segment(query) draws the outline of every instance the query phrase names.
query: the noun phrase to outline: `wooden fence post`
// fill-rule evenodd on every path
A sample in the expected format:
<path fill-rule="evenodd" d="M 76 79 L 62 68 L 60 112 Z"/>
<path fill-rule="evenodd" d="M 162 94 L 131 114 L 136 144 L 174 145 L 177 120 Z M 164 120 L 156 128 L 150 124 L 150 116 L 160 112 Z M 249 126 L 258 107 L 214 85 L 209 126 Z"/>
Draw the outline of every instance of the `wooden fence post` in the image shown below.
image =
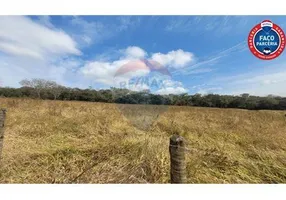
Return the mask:
<path fill-rule="evenodd" d="M 3 145 L 4 135 L 4 124 L 6 116 L 6 110 L 4 109 L 0 109 L 0 158 L 1 160 L 2 152 Z"/>
<path fill-rule="evenodd" d="M 169 147 L 171 166 L 170 172 L 171 178 L 171 183 L 186 183 L 186 170 L 185 151 L 185 145 L 184 138 L 180 136 L 176 135 L 173 135 L 170 139 L 170 143 Z"/>

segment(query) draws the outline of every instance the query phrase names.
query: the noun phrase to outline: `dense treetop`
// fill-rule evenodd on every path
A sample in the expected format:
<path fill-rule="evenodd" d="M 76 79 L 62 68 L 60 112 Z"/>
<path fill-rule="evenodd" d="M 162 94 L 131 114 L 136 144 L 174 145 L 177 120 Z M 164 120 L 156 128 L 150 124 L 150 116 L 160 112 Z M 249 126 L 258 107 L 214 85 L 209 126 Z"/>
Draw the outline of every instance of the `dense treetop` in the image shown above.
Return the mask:
<path fill-rule="evenodd" d="M 209 94 L 205 95 L 197 94 L 191 95 L 187 94 L 173 95 L 174 94 L 166 95 L 161 95 L 153 94 L 147 91 L 140 92 L 136 92 L 125 89 L 112 88 L 103 90 L 84 89 L 74 88 L 70 88 L 62 86 L 53 81 L 49 81 L 41 79 L 34 79 L 30 80 L 24 80 L 19 83 L 23 86 L 19 88 L 0 87 L 0 97 L 22 97 L 46 99 L 55 100 L 53 99 L 64 100 L 70 100 L 112 103 L 131 104 L 145 104 L 166 105 L 189 106 L 214 107 L 223 108 L 259 109 L 286 110 L 286 97 L 282 97 L 270 95 L 264 97 L 254 96 L 247 94 L 243 94 L 238 96 L 228 95 Z"/>

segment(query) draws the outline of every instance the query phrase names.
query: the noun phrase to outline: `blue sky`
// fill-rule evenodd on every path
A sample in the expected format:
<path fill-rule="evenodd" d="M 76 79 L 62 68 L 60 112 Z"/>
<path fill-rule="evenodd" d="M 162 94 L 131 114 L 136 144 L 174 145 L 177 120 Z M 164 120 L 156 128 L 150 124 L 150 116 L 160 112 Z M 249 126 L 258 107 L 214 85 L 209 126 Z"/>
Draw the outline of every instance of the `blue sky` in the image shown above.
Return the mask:
<path fill-rule="evenodd" d="M 43 78 L 56 81 L 61 84 L 70 87 L 87 88 L 91 86 L 96 89 L 107 88 L 114 86 L 114 73 L 125 63 L 131 60 L 142 58 L 153 59 L 159 62 L 170 71 L 172 77 L 166 81 L 166 87 L 157 92 L 161 94 L 197 93 L 240 94 L 245 92 L 262 96 L 270 94 L 286 96 L 286 57 L 285 52 L 279 57 L 270 61 L 260 60 L 252 55 L 247 46 L 247 37 L 251 28 L 265 19 L 269 19 L 286 30 L 286 16 L 0 16 L 0 82 L 1 86 L 20 87 L 19 81 L 25 78 Z"/>

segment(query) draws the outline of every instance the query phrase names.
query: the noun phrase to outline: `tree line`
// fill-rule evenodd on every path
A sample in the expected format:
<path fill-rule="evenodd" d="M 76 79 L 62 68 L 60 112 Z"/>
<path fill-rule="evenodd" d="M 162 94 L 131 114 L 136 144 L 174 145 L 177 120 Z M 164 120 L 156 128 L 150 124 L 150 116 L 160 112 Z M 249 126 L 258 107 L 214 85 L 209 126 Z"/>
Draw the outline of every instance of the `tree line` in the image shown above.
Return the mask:
<path fill-rule="evenodd" d="M 22 88 L 16 88 L 4 87 L 0 88 L 0 97 L 17 97 L 21 98 L 23 97 L 54 100 L 83 101 L 113 103 L 130 104 L 142 104 L 165 105 L 190 106 L 210 107 L 227 108 L 236 108 L 254 110 L 266 109 L 273 110 L 286 110 L 286 98 L 284 97 L 269 95 L 265 97 L 255 96 L 248 94 L 242 94 L 238 96 L 228 95 L 209 94 L 205 95 L 197 94 L 191 95 L 187 94 L 173 95 L 175 94 L 163 95 L 153 94 L 148 91 L 135 92 L 127 89 L 113 88 L 101 90 L 87 89 L 71 88 L 62 86 L 53 81 L 41 79 L 35 79 L 29 80 L 25 79 L 20 82 Z"/>

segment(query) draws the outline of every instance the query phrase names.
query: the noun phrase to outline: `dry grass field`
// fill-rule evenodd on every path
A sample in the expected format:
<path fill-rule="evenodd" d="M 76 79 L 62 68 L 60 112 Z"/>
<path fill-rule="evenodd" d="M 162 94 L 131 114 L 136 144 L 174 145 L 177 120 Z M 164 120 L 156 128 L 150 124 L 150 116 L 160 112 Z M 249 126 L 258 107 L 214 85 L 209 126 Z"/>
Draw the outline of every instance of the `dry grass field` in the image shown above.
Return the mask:
<path fill-rule="evenodd" d="M 279 111 L 251 111 L 235 109 L 227 109 L 188 107 L 174 107 L 146 106 L 129 105 L 123 108 L 115 104 L 110 104 L 83 102 L 48 101 L 24 99 L 10 99 L 0 98 L 0 108 L 7 108 L 7 114 L 4 144 L 0 169 L 0 183 L 169 183 L 169 155 L 168 148 L 170 136 L 175 133 L 182 135 L 188 143 L 187 164 L 187 173 L 188 183 L 286 183 L 286 121 L 285 112 Z"/>

